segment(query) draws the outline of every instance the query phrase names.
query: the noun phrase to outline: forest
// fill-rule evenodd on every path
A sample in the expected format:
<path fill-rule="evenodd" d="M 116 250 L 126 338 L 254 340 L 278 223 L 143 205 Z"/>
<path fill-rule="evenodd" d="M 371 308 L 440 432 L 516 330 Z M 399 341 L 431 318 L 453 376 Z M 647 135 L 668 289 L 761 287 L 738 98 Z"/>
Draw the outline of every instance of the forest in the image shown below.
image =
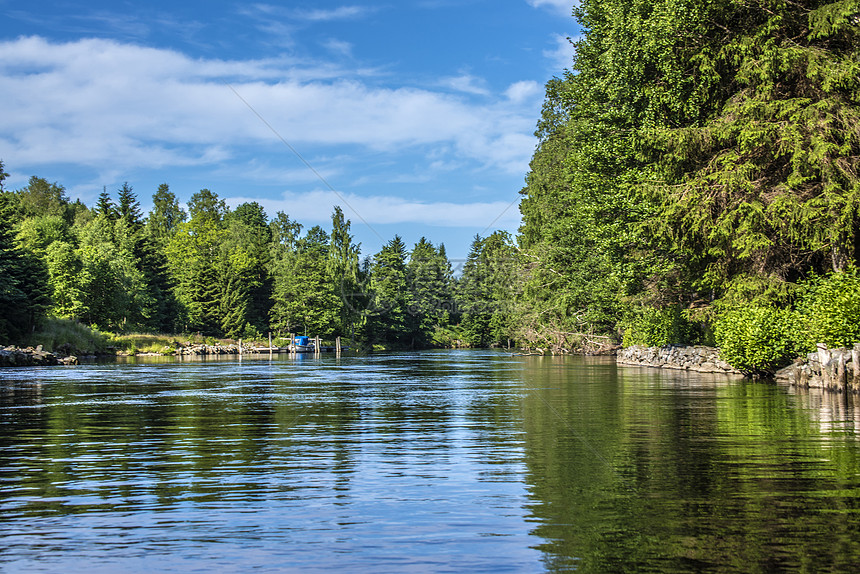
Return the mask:
<path fill-rule="evenodd" d="M 537 143 L 521 194 L 522 224 L 515 238 L 504 232 L 475 238 L 462 273 L 455 276 L 443 246 L 423 238 L 410 249 L 396 236 L 378 253 L 362 259 L 341 209 L 334 208 L 331 229 L 307 228 L 280 212 L 271 219 L 256 202 L 230 209 L 208 188 L 193 195 L 185 212 L 165 183 L 153 194 L 153 211 L 144 216 L 130 184 L 117 189 L 116 203 L 106 189 L 92 209 L 68 199 L 62 186 L 33 176 L 26 188 L 0 194 L 0 305 L 11 311 L 0 320 L 0 338 L 24 338 L 45 316 L 64 317 L 111 330 L 145 330 L 253 337 L 268 331 L 348 336 L 369 346 L 420 348 L 429 346 L 517 344 L 550 352 L 594 352 L 617 345 L 711 344 L 720 346 L 729 361 L 746 372 L 767 371 L 822 342 L 835 347 L 860 342 L 860 22 L 860 1 L 712 0 L 582 0 L 572 10 L 584 32 L 576 41 L 573 65 L 549 81 L 536 132 Z"/>
<path fill-rule="evenodd" d="M 539 143 L 532 160 L 521 204 L 523 223 L 517 238 L 524 270 L 519 323 L 535 339 L 560 348 L 576 346 L 586 332 L 623 338 L 624 344 L 717 344 L 730 362 L 748 372 L 768 370 L 821 342 L 834 347 L 860 342 L 860 178 L 860 5 L 857 1 L 713 0 L 583 0 L 573 11 L 585 32 L 575 43 L 576 53 L 572 68 L 549 82 L 537 133 Z"/>
<path fill-rule="evenodd" d="M 396 235 L 377 254 L 362 259 L 350 231 L 351 224 L 337 205 L 333 210 L 330 229 L 304 226 L 280 211 L 271 220 L 257 202 L 244 203 L 231 210 L 212 190 L 202 189 L 192 196 L 184 210 L 167 184 L 161 184 L 152 197 L 152 210 L 144 216 L 132 186 L 126 182 L 113 195 L 105 188 L 93 208 L 69 199 L 62 185 L 33 176 L 25 188 L 0 193 L 0 256 L 3 316 L 0 320 L 0 337 L 4 341 L 23 342 L 47 316 L 76 321 L 106 332 L 196 333 L 212 337 L 260 339 L 271 333 L 282 337 L 291 333 L 332 338 L 341 335 L 366 348 L 424 348 L 432 346 L 481 346 L 500 341 L 504 311 L 494 304 L 500 273 L 513 265 L 511 236 L 502 232 L 475 238 L 462 273 L 455 278 L 444 244 L 436 245 L 423 238 L 410 249 Z"/>

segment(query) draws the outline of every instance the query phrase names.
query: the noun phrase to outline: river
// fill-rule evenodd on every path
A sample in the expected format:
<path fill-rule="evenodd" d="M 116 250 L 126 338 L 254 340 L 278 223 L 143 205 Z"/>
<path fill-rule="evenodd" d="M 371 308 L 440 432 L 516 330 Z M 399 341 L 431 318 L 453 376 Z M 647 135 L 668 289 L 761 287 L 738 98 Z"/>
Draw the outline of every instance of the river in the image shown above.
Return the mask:
<path fill-rule="evenodd" d="M 0 370 L 0 571 L 113 573 L 196 572 L 854 572 L 860 560 L 860 409 L 853 396 L 803 392 L 738 378 L 618 366 L 609 358 L 515 356 L 495 351 L 432 351 L 423 353 L 193 360 L 132 359 L 78 366 Z"/>

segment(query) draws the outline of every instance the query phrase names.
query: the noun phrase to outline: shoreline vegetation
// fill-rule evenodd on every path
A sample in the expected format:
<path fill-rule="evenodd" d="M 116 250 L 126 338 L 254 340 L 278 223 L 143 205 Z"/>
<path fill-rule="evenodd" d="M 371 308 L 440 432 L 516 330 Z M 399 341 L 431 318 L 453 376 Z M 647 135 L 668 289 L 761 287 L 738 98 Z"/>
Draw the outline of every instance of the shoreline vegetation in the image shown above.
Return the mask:
<path fill-rule="evenodd" d="M 723 0 L 694 3 L 678 0 L 581 0 L 572 11 L 582 27 L 570 68 L 549 81 L 520 205 L 522 223 L 515 235 L 500 230 L 474 239 L 465 262 L 451 262 L 444 246 L 422 237 L 411 248 L 397 235 L 374 254 L 363 256 L 341 208 L 333 205 L 331 225 L 306 228 L 285 213 L 267 214 L 257 201 L 229 208 L 216 192 L 200 188 L 183 207 L 166 182 L 153 193 L 151 211 L 144 216 L 132 186 L 126 182 L 112 195 L 105 187 L 93 208 L 68 198 L 62 185 L 34 176 L 25 187 L 11 192 L 2 187 L 7 175 L 0 160 L 0 341 L 28 341 L 33 333 L 63 319 L 117 334 L 116 344 L 85 339 L 83 345 L 159 349 L 170 344 L 127 334 L 137 332 L 195 332 L 214 339 L 255 340 L 267 333 L 307 333 L 328 340 L 342 336 L 363 350 L 502 346 L 549 354 L 593 353 L 618 347 L 719 346 L 722 359 L 747 377 L 767 377 L 819 347 L 852 349 L 860 340 L 860 65 L 860 10 L 856 0 L 793 2 Z M 46 336 L 43 349 L 67 342 Z"/>

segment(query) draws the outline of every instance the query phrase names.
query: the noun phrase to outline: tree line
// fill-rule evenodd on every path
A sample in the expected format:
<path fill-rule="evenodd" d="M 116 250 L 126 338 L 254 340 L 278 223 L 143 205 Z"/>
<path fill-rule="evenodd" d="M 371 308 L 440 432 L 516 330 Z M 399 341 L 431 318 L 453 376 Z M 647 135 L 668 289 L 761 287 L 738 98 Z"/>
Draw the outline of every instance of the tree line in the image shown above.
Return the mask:
<path fill-rule="evenodd" d="M 329 230 L 317 225 L 308 229 L 281 211 L 270 219 L 258 202 L 247 202 L 232 209 L 210 189 L 202 189 L 191 197 L 185 210 L 167 184 L 160 185 L 152 197 L 152 210 L 144 216 L 132 186 L 125 182 L 113 195 L 105 188 L 92 208 L 68 198 L 63 186 L 34 176 L 24 188 L 0 193 L 0 303 L 4 310 L 0 331 L 3 341 L 24 341 L 45 315 L 73 319 L 103 330 L 121 332 L 199 333 L 206 336 L 255 339 L 268 333 L 350 337 L 357 344 L 404 348 L 458 345 L 489 345 L 507 337 L 499 319 L 506 311 L 495 303 L 502 274 L 512 268 L 512 238 L 503 231 L 475 238 L 462 273 L 456 277 L 444 245 L 422 238 L 411 249 L 396 235 L 376 255 L 362 258 L 342 208 L 334 206 Z"/>

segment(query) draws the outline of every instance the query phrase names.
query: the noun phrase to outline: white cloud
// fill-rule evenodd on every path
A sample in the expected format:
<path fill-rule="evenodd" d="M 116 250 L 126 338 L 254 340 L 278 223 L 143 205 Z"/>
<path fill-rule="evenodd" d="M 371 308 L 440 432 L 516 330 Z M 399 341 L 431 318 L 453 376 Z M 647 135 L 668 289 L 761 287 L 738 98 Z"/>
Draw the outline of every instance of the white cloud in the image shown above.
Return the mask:
<path fill-rule="evenodd" d="M 573 7 L 579 3 L 575 0 L 527 0 L 528 4 L 536 8 L 547 7 L 565 16 L 572 16 Z"/>
<path fill-rule="evenodd" d="M 555 48 L 543 51 L 543 55 L 552 61 L 554 66 L 557 70 L 568 69 L 572 66 L 575 50 L 571 42 L 575 41 L 579 38 L 572 38 L 562 35 L 556 35 L 553 39 Z"/>
<path fill-rule="evenodd" d="M 337 8 L 329 10 L 322 9 L 294 11 L 294 13 L 299 19 L 317 22 L 348 19 L 351 19 L 362 16 L 369 12 L 371 8 L 360 6 L 342 6 Z"/>
<path fill-rule="evenodd" d="M 64 161 L 94 167 L 188 166 L 213 164 L 229 159 L 240 146 L 270 145 L 275 139 L 269 128 L 250 112 L 231 87 L 285 139 L 294 144 L 349 146 L 395 152 L 409 146 L 427 146 L 447 149 L 478 164 L 521 174 L 533 150 L 532 132 L 539 103 L 525 101 L 532 87 L 527 82 L 511 86 L 505 97 L 477 105 L 455 95 L 408 87 L 380 88 L 367 84 L 358 73 L 329 64 L 307 66 L 285 59 L 235 61 L 194 59 L 178 52 L 96 39 L 57 44 L 35 36 L 0 43 L 0 110 L 0 143 L 8 165 L 37 165 Z M 474 78 L 463 86 L 480 85 Z"/>
<path fill-rule="evenodd" d="M 513 102 L 519 103 L 542 94 L 542 88 L 537 82 L 531 81 L 521 81 L 513 84 L 506 90 L 505 94 L 507 98 Z"/>
<path fill-rule="evenodd" d="M 450 89 L 460 92 L 483 96 L 489 95 L 489 91 L 484 80 L 468 74 L 443 79 L 441 85 Z"/>
<path fill-rule="evenodd" d="M 351 43 L 335 39 L 329 39 L 322 44 L 331 53 L 342 56 L 351 56 L 352 54 L 353 47 Z"/>
<path fill-rule="evenodd" d="M 250 201 L 258 201 L 272 217 L 278 210 L 287 213 L 292 219 L 304 222 L 321 222 L 328 221 L 335 205 L 341 206 L 346 216 L 353 221 L 374 225 L 413 223 L 445 227 L 469 227 L 481 229 L 493 223 L 496 228 L 515 227 L 519 221 L 519 211 L 509 203 L 504 201 L 464 203 L 440 202 L 426 202 L 381 195 L 364 197 L 349 193 L 340 193 L 324 190 L 318 190 L 308 193 L 284 192 L 280 199 L 265 199 L 246 197 L 233 197 L 225 199 L 231 207 Z"/>

